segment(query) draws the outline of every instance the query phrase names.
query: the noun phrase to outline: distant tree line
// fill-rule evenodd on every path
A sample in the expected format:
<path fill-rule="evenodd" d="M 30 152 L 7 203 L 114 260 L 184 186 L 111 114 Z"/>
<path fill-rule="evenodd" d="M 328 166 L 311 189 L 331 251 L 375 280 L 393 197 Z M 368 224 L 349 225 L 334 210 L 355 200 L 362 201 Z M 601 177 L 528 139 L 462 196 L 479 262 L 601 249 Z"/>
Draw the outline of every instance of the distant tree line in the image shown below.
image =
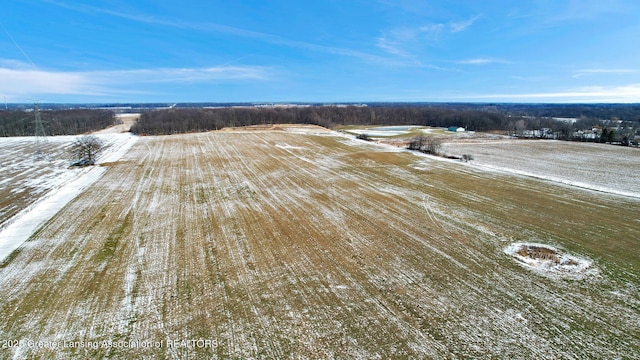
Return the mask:
<path fill-rule="evenodd" d="M 505 118 L 503 114 L 472 110 L 459 110 L 425 107 L 376 107 L 354 106 L 310 106 L 308 107 L 256 107 L 201 109 L 170 109 L 145 112 L 131 129 L 132 133 L 154 135 L 206 131 L 240 126 L 293 123 L 302 124 L 312 124 L 330 128 L 340 125 L 413 125 L 442 127 L 447 126 L 463 126 L 469 129 L 484 131 L 505 127 Z"/>
<path fill-rule="evenodd" d="M 492 106 L 492 108 L 506 114 L 519 115 L 523 115 L 541 118 L 550 117 L 588 119 L 613 119 L 615 118 L 626 121 L 636 121 L 640 120 L 640 105 L 636 104 L 501 104 Z M 490 106 L 484 106 L 486 110 Z"/>
<path fill-rule="evenodd" d="M 378 103 L 367 106 L 319 105 L 285 107 L 273 106 L 247 106 L 212 108 L 165 108 L 143 112 L 140 119 L 131 129 L 132 133 L 156 135 L 206 131 L 231 127 L 288 123 L 311 124 L 332 128 L 342 125 L 412 125 L 442 127 L 454 126 L 476 131 L 500 131 L 506 134 L 530 138 L 549 138 L 565 140 L 605 142 L 626 145 L 637 145 L 640 138 L 640 106 L 611 104 L 580 105 L 570 104 L 473 104 L 457 103 L 445 104 Z M 113 125 L 116 121 L 113 111 L 106 109 L 77 108 L 40 111 L 45 131 L 49 135 L 69 135 L 87 133 Z M 29 136 L 35 133 L 34 112 L 26 110 L 0 110 L 0 136 Z M 557 117 L 574 118 L 570 122 Z"/>
<path fill-rule="evenodd" d="M 371 102 L 365 104 L 370 108 L 422 108 L 443 109 L 463 111 L 476 111 L 502 114 L 512 116 L 526 116 L 538 118 L 549 118 L 553 117 L 587 119 L 617 119 L 625 121 L 640 121 L 640 104 L 535 104 L 501 103 L 431 103 L 419 102 L 415 103 L 405 102 Z M 213 107 L 225 108 L 234 107 L 249 107 L 260 104 L 247 102 L 243 103 L 239 102 L 230 103 L 202 102 L 200 103 L 143 103 L 91 104 L 68 104 L 58 103 L 52 104 L 42 103 L 40 108 L 50 110 L 81 109 L 104 109 L 122 112 L 138 112 L 157 109 L 182 108 L 191 109 Z M 8 104 L 9 110 L 27 110 L 33 107 L 33 104 Z M 327 104 L 311 103 L 311 107 L 322 107 Z M 351 104 L 332 104 L 343 106 Z"/>
<path fill-rule="evenodd" d="M 81 134 L 102 129 L 115 124 L 116 119 L 113 111 L 90 109 L 71 109 L 67 110 L 49 110 L 40 112 L 46 135 L 72 135 Z M 0 112 L 0 136 L 4 137 L 11 136 L 33 136 L 35 133 L 35 113 L 32 111 L 23 111 L 5 110 Z"/>
<path fill-rule="evenodd" d="M 449 104 L 445 106 L 426 105 L 422 106 L 412 105 L 401 106 L 396 104 L 387 106 L 298 106 L 294 107 L 256 106 L 217 108 L 175 108 L 149 111 L 142 113 L 140 119 L 130 130 L 137 134 L 158 135 L 218 130 L 227 127 L 291 123 L 304 124 L 312 124 L 330 128 L 342 125 L 411 125 L 441 127 L 456 126 L 475 131 L 499 131 L 506 134 L 532 138 L 549 138 L 567 140 L 612 142 L 629 145 L 640 138 L 640 116 L 634 120 L 621 120 L 615 116 L 607 120 L 597 117 L 589 117 L 582 115 L 573 121 L 561 120 L 546 116 L 539 116 L 540 113 L 554 112 L 555 105 L 502 105 L 498 107 L 490 105 Z M 581 105 L 558 105 L 556 115 L 568 115 L 567 109 L 589 109 L 596 113 L 601 106 Z M 622 109 L 634 115 L 635 106 L 616 107 L 612 105 L 603 105 L 604 109 L 612 108 Z"/>
<path fill-rule="evenodd" d="M 471 110 L 504 114 L 515 117 L 520 116 L 524 116 L 536 118 L 551 118 L 555 117 L 559 118 L 598 119 L 612 119 L 616 118 L 625 121 L 636 121 L 640 120 L 640 104 L 529 104 L 507 103 L 372 103 L 368 106 L 377 107 L 422 107 L 443 108 L 455 110 Z"/>

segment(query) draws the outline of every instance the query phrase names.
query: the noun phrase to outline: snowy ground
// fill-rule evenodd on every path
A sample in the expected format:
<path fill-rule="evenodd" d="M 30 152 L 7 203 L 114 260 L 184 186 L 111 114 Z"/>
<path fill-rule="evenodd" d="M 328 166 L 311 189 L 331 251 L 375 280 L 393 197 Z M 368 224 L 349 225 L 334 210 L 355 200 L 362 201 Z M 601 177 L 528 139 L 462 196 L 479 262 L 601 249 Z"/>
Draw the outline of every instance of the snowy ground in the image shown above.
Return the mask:
<path fill-rule="evenodd" d="M 0 181 L 0 190 L 19 194 L 24 193 L 25 197 L 14 199 L 12 216 L 0 225 L 0 262 L 22 244 L 41 226 L 52 217 L 70 201 L 101 177 L 106 169 L 100 166 L 80 168 L 68 168 L 69 161 L 66 157 L 67 147 L 72 144 L 76 137 L 72 136 L 48 137 L 44 160 L 35 160 L 23 149 L 31 149 L 33 138 L 0 138 L 0 147 L 13 150 L 2 154 L 12 153 L 12 162 L 3 163 L 3 175 Z M 105 150 L 98 159 L 97 164 L 116 161 L 122 157 L 134 143 L 137 138 L 129 134 L 99 135 L 104 142 Z M 20 202 L 26 205 L 22 208 L 17 206 Z"/>
<path fill-rule="evenodd" d="M 293 131 L 234 131 L 139 138 L 125 154 L 115 154 L 99 179 L 73 199 L 0 265 L 0 338 L 17 345 L 0 348 L 0 358 L 509 358 L 631 358 L 640 352 L 640 259 L 639 201 L 485 169 L 297 126 Z M 572 259 L 587 259 L 598 272 L 579 277 L 545 276 L 522 265 L 504 250 L 512 243 L 544 245 L 563 250 Z M 35 342 L 61 345 L 57 348 L 33 346 Z M 134 346 L 145 341 L 159 346 Z M 203 341 L 201 348 L 188 340 Z M 127 346 L 108 346 L 123 341 Z"/>
<path fill-rule="evenodd" d="M 598 273 L 598 269 L 593 265 L 593 261 L 569 254 L 555 248 L 546 244 L 534 243 L 512 243 L 503 250 L 506 254 L 511 256 L 525 266 L 533 270 L 542 275 L 549 276 L 557 276 L 578 279 L 587 276 L 594 276 Z M 549 255 L 545 257 L 540 257 L 532 256 L 528 254 L 531 248 L 538 249 L 545 249 Z"/>
<path fill-rule="evenodd" d="M 485 169 L 524 175 L 594 190 L 633 197 L 640 198 L 640 149 L 602 144 L 544 140 L 504 140 L 500 141 L 455 142 L 442 144 L 443 153 L 454 155 L 471 154 L 474 160 L 469 164 Z"/>
<path fill-rule="evenodd" d="M 31 137 L 0 138 L 0 228 L 8 220 L 30 204 L 51 190 L 60 186 L 75 176 L 74 172 L 66 171 L 69 163 L 68 148 L 75 138 L 66 136 L 48 138 L 40 149 L 44 149 L 42 156 L 36 157 L 35 139 Z"/>
<path fill-rule="evenodd" d="M 419 126 L 386 126 L 382 127 L 373 127 L 361 129 L 350 129 L 346 131 L 353 134 L 365 134 L 371 137 L 389 137 L 409 134 L 412 130 L 418 128 L 422 128 Z"/>
<path fill-rule="evenodd" d="M 112 134 L 127 133 L 136 121 L 139 119 L 140 115 L 139 113 L 134 113 L 132 114 L 117 114 L 115 119 L 119 120 L 120 124 L 115 125 L 99 131 L 98 131 L 93 134 L 101 135 L 108 134 Z"/>

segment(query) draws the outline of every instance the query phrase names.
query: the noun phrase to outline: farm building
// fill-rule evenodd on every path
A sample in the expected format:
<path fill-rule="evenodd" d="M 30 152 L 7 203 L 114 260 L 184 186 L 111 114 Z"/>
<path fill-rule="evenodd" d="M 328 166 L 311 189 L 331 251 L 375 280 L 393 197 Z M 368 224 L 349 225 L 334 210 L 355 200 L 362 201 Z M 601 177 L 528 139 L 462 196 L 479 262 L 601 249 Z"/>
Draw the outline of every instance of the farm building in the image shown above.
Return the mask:
<path fill-rule="evenodd" d="M 452 126 L 453 127 L 448 127 L 448 129 L 446 130 L 453 132 L 464 132 L 465 130 L 466 129 L 462 127 L 458 127 Z"/>

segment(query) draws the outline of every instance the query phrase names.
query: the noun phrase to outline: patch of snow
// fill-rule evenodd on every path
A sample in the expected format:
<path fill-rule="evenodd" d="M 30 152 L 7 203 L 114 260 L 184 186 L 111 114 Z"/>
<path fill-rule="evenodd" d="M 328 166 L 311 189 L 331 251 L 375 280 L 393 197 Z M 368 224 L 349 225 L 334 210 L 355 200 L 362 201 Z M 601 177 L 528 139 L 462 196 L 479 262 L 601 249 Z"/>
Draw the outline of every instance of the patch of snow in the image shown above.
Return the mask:
<path fill-rule="evenodd" d="M 288 144 L 281 144 L 279 143 L 275 145 L 275 146 L 282 149 L 296 149 L 300 150 L 301 149 L 305 149 L 301 147 L 292 146 Z"/>
<path fill-rule="evenodd" d="M 552 246 L 538 243 L 514 243 L 503 249 L 504 253 L 512 257 L 525 267 L 535 271 L 541 274 L 551 274 L 575 278 L 579 278 L 597 273 L 597 269 L 593 266 L 593 262 L 587 259 L 565 253 Z M 549 257 L 528 256 L 522 254 L 529 252 L 535 249 L 541 249 L 549 254 Z"/>
<path fill-rule="evenodd" d="M 401 125 L 397 126 L 390 126 L 378 127 L 370 128 L 379 131 L 409 131 L 415 128 L 419 128 L 422 126 L 408 126 Z"/>
<path fill-rule="evenodd" d="M 388 137 L 409 134 L 414 128 L 421 128 L 421 126 L 386 126 L 382 127 L 373 127 L 362 129 L 357 129 L 345 130 L 345 132 L 358 135 L 363 134 L 373 137 Z"/>
<path fill-rule="evenodd" d="M 363 129 L 360 129 L 356 130 L 349 130 L 350 133 L 361 134 L 365 134 L 372 137 L 387 137 L 394 136 L 403 135 L 408 133 L 408 131 L 397 131 L 379 130 Z"/>

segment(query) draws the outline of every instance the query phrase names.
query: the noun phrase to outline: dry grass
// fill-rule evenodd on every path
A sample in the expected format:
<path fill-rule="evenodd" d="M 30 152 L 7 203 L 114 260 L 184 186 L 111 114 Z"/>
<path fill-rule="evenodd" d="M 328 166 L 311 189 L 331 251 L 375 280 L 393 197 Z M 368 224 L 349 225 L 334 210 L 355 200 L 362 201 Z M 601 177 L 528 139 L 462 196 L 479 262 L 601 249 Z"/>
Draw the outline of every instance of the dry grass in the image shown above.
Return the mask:
<path fill-rule="evenodd" d="M 551 260 L 556 263 L 559 263 L 560 259 L 559 260 L 557 251 L 543 247 L 535 246 L 529 246 L 523 245 L 518 252 L 519 255 L 525 257 L 529 257 L 533 259 L 540 259 Z"/>
<path fill-rule="evenodd" d="M 0 356 L 124 358 L 145 357 L 172 358 L 220 357 L 241 358 L 396 358 L 499 357 L 552 358 L 623 357 L 640 352 L 640 263 L 639 259 L 640 202 L 518 177 L 487 173 L 465 166 L 338 137 L 263 131 L 255 132 L 226 132 L 141 138 L 123 161 L 111 164 L 104 177 L 64 209 L 19 250 L 0 271 L 0 339 L 88 341 L 213 339 L 217 346 L 208 349 L 195 347 L 126 349 L 1 349 Z M 545 242 L 592 259 L 601 275 L 577 281 L 541 277 L 516 264 L 501 248 L 513 241 Z"/>

